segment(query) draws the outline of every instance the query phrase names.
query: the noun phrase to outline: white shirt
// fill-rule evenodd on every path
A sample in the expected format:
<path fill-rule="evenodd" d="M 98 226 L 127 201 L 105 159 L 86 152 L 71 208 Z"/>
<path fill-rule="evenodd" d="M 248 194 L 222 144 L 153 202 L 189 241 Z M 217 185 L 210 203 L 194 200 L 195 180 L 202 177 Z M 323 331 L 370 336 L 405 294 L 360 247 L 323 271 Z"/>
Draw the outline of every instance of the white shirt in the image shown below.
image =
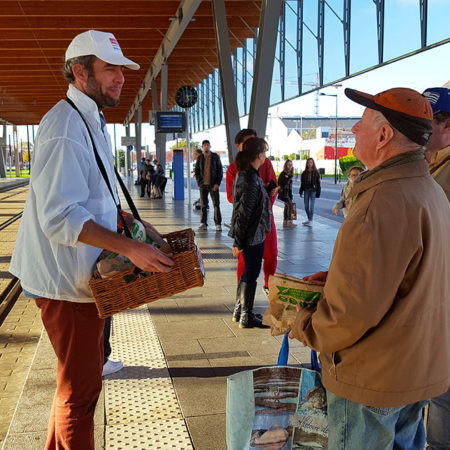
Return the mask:
<path fill-rule="evenodd" d="M 23 289 L 36 296 L 83 303 L 93 301 L 88 283 L 94 269 L 95 263 L 102 249 L 78 242 L 78 237 L 85 222 L 91 220 L 112 231 L 117 230 L 117 209 L 96 162 L 89 134 L 78 112 L 65 101 L 60 101 L 42 119 L 36 136 L 29 191 L 9 270 L 20 279 Z M 117 202 L 113 161 L 110 138 L 105 128 L 103 133 L 100 127 L 99 111 L 95 102 L 70 84 L 67 95 L 77 106 L 89 125 L 98 152 L 106 169 Z"/>

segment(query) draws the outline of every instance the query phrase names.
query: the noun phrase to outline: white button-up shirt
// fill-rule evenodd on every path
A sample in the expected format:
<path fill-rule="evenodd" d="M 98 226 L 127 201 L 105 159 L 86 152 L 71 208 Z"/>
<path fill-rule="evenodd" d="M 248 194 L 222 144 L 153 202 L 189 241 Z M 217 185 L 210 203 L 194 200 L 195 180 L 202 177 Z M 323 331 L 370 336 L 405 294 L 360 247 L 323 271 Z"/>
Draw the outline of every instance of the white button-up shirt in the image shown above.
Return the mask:
<path fill-rule="evenodd" d="M 88 284 L 101 249 L 78 242 L 78 237 L 85 222 L 91 220 L 112 231 L 117 230 L 117 209 L 96 162 L 88 131 L 78 112 L 65 101 L 60 101 L 45 115 L 40 124 L 35 142 L 29 191 L 9 270 L 20 279 L 23 289 L 37 296 L 83 303 L 93 301 Z M 98 152 L 106 169 L 117 203 L 117 197 L 111 143 L 105 127 L 103 133 L 100 127 L 99 111 L 95 102 L 70 84 L 67 95 L 76 105 L 89 125 Z"/>

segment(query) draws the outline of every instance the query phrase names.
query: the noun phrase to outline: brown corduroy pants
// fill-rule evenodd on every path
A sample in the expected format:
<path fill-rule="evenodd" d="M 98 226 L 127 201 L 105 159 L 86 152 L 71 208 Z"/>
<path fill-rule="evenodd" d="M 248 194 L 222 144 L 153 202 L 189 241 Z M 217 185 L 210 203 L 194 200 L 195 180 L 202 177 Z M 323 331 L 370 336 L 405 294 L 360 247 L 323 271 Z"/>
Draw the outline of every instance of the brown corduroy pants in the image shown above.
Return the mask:
<path fill-rule="evenodd" d="M 103 347 L 103 336 L 104 320 L 99 318 L 96 307 L 94 303 L 78 303 L 42 298 L 37 298 L 36 303 L 40 309 L 43 322 L 58 360 L 57 385 L 49 420 L 46 450 L 94 450 L 94 412 L 102 387 Z"/>

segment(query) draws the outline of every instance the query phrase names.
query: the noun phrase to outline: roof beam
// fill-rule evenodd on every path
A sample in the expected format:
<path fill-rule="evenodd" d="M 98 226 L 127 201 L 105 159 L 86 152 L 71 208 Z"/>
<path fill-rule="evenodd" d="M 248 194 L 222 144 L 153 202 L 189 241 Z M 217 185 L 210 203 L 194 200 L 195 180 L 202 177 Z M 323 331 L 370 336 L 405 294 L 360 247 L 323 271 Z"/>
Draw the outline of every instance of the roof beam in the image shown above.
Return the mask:
<path fill-rule="evenodd" d="M 200 4 L 202 0 L 182 0 L 177 13 L 177 19 L 172 22 L 152 62 L 150 67 L 147 72 L 130 109 L 124 121 L 124 125 L 128 125 L 131 121 L 135 112 L 146 96 L 151 87 L 151 82 L 156 79 L 161 70 L 162 65 L 165 64 L 172 51 L 177 44 L 187 26 L 188 26 L 192 18 Z"/>

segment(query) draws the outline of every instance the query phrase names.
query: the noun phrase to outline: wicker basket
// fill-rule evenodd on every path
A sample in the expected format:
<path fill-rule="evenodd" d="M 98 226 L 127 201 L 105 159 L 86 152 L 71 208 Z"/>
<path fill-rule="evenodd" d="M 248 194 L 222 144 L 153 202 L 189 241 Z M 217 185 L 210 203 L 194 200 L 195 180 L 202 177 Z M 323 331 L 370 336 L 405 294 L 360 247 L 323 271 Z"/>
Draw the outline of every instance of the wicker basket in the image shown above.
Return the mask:
<path fill-rule="evenodd" d="M 168 273 L 151 273 L 145 272 L 135 273 L 134 269 L 124 271 L 110 277 L 101 279 L 91 279 L 89 283 L 99 314 L 100 318 L 105 318 L 117 313 L 132 309 L 144 304 L 177 294 L 191 288 L 203 286 L 205 274 L 201 254 L 195 241 L 193 229 L 186 229 L 164 235 L 171 247 L 175 264 Z"/>

